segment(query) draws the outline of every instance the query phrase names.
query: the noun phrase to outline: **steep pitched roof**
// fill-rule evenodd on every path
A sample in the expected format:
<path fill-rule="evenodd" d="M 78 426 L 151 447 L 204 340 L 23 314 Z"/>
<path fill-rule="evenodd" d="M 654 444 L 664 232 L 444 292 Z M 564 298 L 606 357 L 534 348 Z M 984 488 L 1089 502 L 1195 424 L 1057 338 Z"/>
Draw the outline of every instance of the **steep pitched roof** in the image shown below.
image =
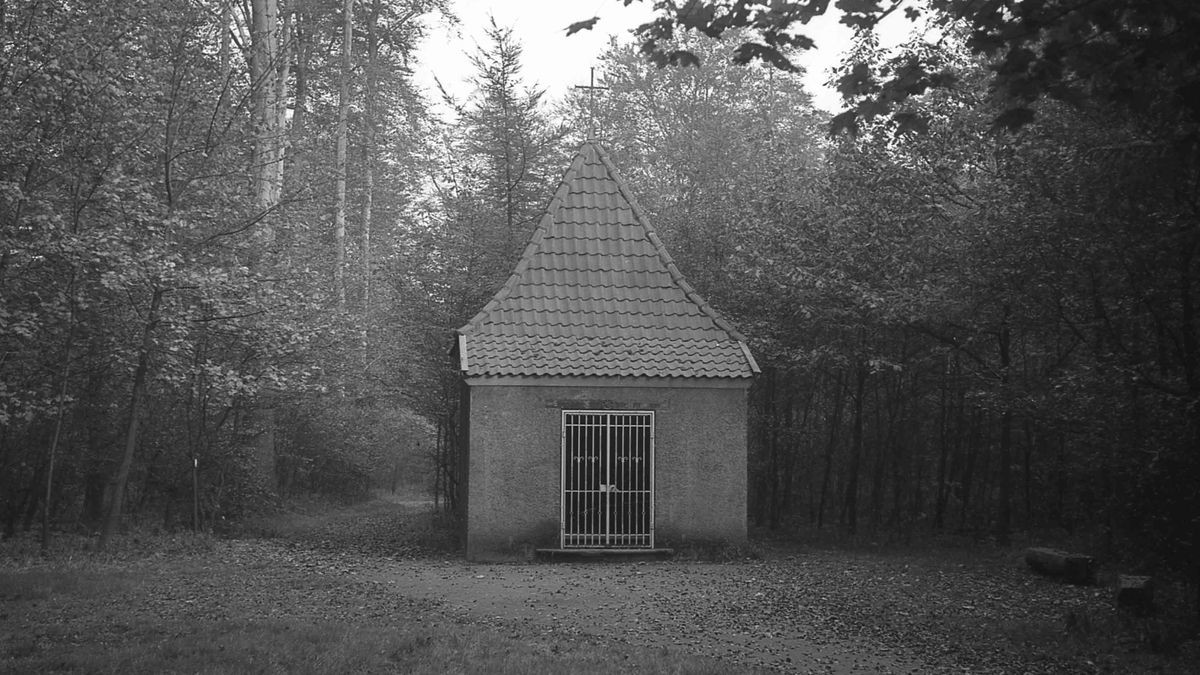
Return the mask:
<path fill-rule="evenodd" d="M 580 147 L 510 278 L 485 307 L 458 331 L 460 368 L 467 376 L 617 376 L 747 378 L 759 370 L 741 335 L 698 295 L 681 274 L 606 153 L 592 141 Z"/>

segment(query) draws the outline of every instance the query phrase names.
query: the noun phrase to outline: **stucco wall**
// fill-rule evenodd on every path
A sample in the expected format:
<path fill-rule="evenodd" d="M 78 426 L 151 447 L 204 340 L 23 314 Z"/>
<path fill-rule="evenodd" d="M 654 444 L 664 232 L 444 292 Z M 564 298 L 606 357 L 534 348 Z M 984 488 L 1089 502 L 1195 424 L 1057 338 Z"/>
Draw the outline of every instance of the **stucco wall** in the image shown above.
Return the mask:
<path fill-rule="evenodd" d="M 558 547 L 560 507 L 561 413 L 563 409 L 648 410 L 655 411 L 656 546 L 670 546 L 692 541 L 743 542 L 746 536 L 746 383 L 679 381 L 663 386 L 596 380 L 536 386 L 517 384 L 469 383 L 469 444 L 466 554 L 472 560 L 521 558 L 536 547 Z"/>

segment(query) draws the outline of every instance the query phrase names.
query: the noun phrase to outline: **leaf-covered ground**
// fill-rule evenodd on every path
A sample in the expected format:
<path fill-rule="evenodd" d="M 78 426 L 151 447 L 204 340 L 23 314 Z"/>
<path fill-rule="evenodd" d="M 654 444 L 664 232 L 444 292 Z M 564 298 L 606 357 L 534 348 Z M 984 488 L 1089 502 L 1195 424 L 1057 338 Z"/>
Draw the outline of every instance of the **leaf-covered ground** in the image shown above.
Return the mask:
<path fill-rule="evenodd" d="M 1193 643 L 1167 644 L 1169 626 L 1162 621 L 1123 618 L 1112 609 L 1111 588 L 1069 586 L 1036 577 L 1010 557 L 973 554 L 873 554 L 760 546 L 758 558 L 721 562 L 469 564 L 461 560 L 426 508 L 378 501 L 364 506 L 264 525 L 246 537 L 107 558 L 82 557 L 65 564 L 76 566 L 79 590 L 65 594 L 34 591 L 40 570 L 62 569 L 63 562 L 23 563 L 9 555 L 5 571 L 19 572 L 26 587 L 17 592 L 0 588 L 0 631 L 7 656 L 117 644 L 136 626 L 139 639 L 170 643 L 192 627 L 255 618 L 375 629 L 403 619 L 427 623 L 434 634 L 443 626 L 473 626 L 548 649 L 569 651 L 576 645 L 624 644 L 718 659 L 731 671 L 770 669 L 806 673 L 894 672 L 1054 673 L 1067 672 L 1189 672 L 1197 656 Z M 88 574 L 105 574 L 106 588 L 89 590 Z"/>

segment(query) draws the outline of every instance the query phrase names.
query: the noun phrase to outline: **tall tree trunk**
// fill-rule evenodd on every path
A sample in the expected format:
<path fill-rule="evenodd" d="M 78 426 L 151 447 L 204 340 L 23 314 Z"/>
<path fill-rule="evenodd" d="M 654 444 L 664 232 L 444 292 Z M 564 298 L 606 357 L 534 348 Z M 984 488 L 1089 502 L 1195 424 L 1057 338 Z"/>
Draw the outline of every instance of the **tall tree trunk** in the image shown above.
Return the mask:
<path fill-rule="evenodd" d="M 74 296 L 75 272 L 73 269 L 67 287 L 67 298 L 70 306 L 68 320 L 68 333 L 66 339 L 65 353 L 62 366 L 54 429 L 48 451 L 44 501 L 42 514 L 40 548 L 44 552 L 48 550 L 50 541 L 49 524 L 53 503 L 52 494 L 55 465 L 58 446 L 61 438 L 66 404 L 65 400 L 69 381 L 69 376 L 76 329 L 76 317 Z"/>
<path fill-rule="evenodd" d="M 889 446 L 892 450 L 891 454 L 892 508 L 888 521 L 890 527 L 903 522 L 904 488 L 912 480 L 911 469 L 911 453 L 907 451 L 909 443 L 915 443 L 919 437 L 916 426 L 909 421 L 909 416 L 905 408 L 905 402 L 909 400 L 917 400 L 917 378 L 915 374 L 911 377 L 912 389 L 907 397 L 902 393 L 904 375 L 899 373 L 896 391 L 896 425 L 900 429 L 893 433 Z M 920 491 L 919 482 L 911 482 L 915 490 Z"/>
<path fill-rule="evenodd" d="M 979 410 L 974 410 L 971 415 L 970 430 L 962 450 L 965 455 L 963 462 L 961 489 L 960 518 L 959 528 L 966 531 L 969 521 L 969 510 L 974 481 L 978 447 L 981 441 L 982 415 Z"/>
<path fill-rule="evenodd" d="M 1026 418 L 1024 424 L 1025 442 L 1024 447 L 1022 472 L 1024 513 L 1026 527 L 1033 523 L 1035 518 L 1033 498 L 1033 461 L 1035 449 L 1044 445 L 1041 439 L 1041 434 L 1035 432 L 1032 422 Z"/>
<path fill-rule="evenodd" d="M 943 377 L 939 399 L 939 426 L 938 437 L 939 449 L 934 510 L 933 528 L 941 530 L 944 526 L 944 516 L 948 498 L 948 462 L 950 446 L 949 428 L 950 420 L 949 408 L 950 398 L 948 394 L 949 384 L 949 369 L 948 364 Z"/>
<path fill-rule="evenodd" d="M 803 449 L 808 445 L 801 440 L 804 436 L 803 430 L 807 428 L 814 395 L 810 389 L 802 403 L 802 408 L 797 419 L 797 389 L 794 378 L 786 381 L 788 388 L 788 429 L 793 431 L 788 435 L 792 440 L 787 445 L 787 451 L 784 457 L 783 472 L 785 477 L 782 509 L 785 514 L 792 511 L 794 498 L 793 494 L 800 479 L 796 474 L 796 467 Z M 809 472 L 804 472 L 807 477 Z"/>
<path fill-rule="evenodd" d="M 264 206 L 271 207 L 277 206 L 282 200 L 284 180 L 284 162 L 287 149 L 287 94 L 291 68 L 294 57 L 294 40 L 292 32 L 293 21 L 290 12 L 280 17 L 276 16 L 273 26 L 278 25 L 281 37 L 275 42 L 275 52 L 271 72 L 274 80 L 270 84 L 270 107 L 268 114 L 269 145 L 265 168 L 266 194 L 267 200 Z"/>
<path fill-rule="evenodd" d="M 377 147 L 377 132 L 378 48 L 377 24 L 381 11 L 381 0 L 372 0 L 367 26 L 367 53 L 365 99 L 364 195 L 362 209 L 361 252 L 362 296 L 362 364 L 365 371 L 368 365 L 370 329 L 372 261 L 371 246 L 373 200 L 375 180 L 374 165 Z"/>
<path fill-rule="evenodd" d="M 767 488 L 766 499 L 767 520 L 768 526 L 772 531 L 778 529 L 779 523 L 779 515 L 778 511 L 780 487 L 780 408 L 778 380 L 779 376 L 778 371 L 773 369 L 769 380 L 768 397 L 768 406 L 765 417 L 768 428 L 768 432 L 766 436 L 768 456 L 768 464 L 765 479 Z"/>
<path fill-rule="evenodd" d="M 232 64 L 233 2 L 222 2 L 221 13 L 221 38 L 219 48 L 219 60 L 222 78 L 225 84 L 222 88 L 220 99 L 221 104 L 227 99 L 229 89 L 228 84 L 232 78 Z"/>
<path fill-rule="evenodd" d="M 278 0 L 252 0 L 250 8 L 251 44 L 250 54 L 251 104 L 255 137 L 252 157 L 255 199 L 258 206 L 263 209 L 272 208 L 274 191 L 272 179 L 274 168 L 275 147 L 279 141 L 277 122 L 277 105 L 275 99 L 278 92 L 275 79 L 276 63 L 279 55 L 276 30 L 278 23 Z"/>
<path fill-rule="evenodd" d="M 311 16 L 305 9 L 305 4 L 300 4 L 292 9 L 291 15 L 292 54 L 294 54 L 294 74 L 295 80 L 294 91 L 293 112 L 288 131 L 289 145 L 293 175 L 305 175 L 308 158 L 301 150 L 296 141 L 304 138 L 308 114 L 310 59 L 312 48 Z"/>
<path fill-rule="evenodd" d="M 164 289 L 156 289 L 153 293 L 136 365 L 129 408 L 129 416 L 123 457 L 114 486 L 107 515 L 98 543 L 98 550 L 105 550 L 120 523 L 125 489 L 129 476 L 138 440 L 139 425 L 145 403 L 145 391 L 149 357 L 153 344 L 153 333 L 158 321 L 158 313 Z"/>
<path fill-rule="evenodd" d="M 817 508 L 817 525 L 818 529 L 822 528 L 832 470 L 833 459 L 836 448 L 845 398 L 844 385 L 844 373 L 839 369 L 834 386 L 834 408 L 831 414 L 829 426 L 829 433 L 826 445 L 819 500 Z"/>
<path fill-rule="evenodd" d="M 1195 456 L 1185 459 L 1193 467 L 1200 466 L 1200 336 L 1197 329 L 1198 323 L 1193 290 L 1195 259 L 1200 250 L 1200 237 L 1194 229 L 1180 248 L 1178 289 L 1179 297 L 1183 370 L 1187 389 L 1187 396 L 1191 411 L 1192 435 L 1193 439 L 1192 450 Z M 1194 608 L 1196 619 L 1200 622 L 1200 553 L 1195 550 L 1200 547 L 1200 515 L 1193 511 L 1191 521 L 1192 525 L 1190 535 L 1193 551 L 1191 558 L 1191 580 L 1194 590 Z"/>
<path fill-rule="evenodd" d="M 998 463 L 999 502 L 995 530 L 995 535 L 999 543 L 1004 545 L 1008 543 L 1011 531 L 1012 486 L 1012 431 L 1013 421 L 1011 409 L 1012 405 L 1010 389 L 1011 383 L 1011 330 L 1010 326 L 1011 306 L 1006 302 L 1003 307 L 1003 312 L 999 335 L 999 342 L 1001 401 L 1003 407 L 1001 412 Z"/>
<path fill-rule="evenodd" d="M 884 478 L 889 461 L 895 461 L 892 455 L 895 443 L 895 427 L 900 396 L 898 391 L 896 395 L 891 395 L 887 380 L 892 378 L 879 378 L 883 381 L 875 386 L 876 414 L 876 438 L 871 493 L 871 523 L 874 528 L 882 524 L 882 512 L 886 489 Z M 880 390 L 883 394 L 886 400 L 880 401 Z M 886 424 L 882 417 L 886 411 Z M 898 390 L 900 378 L 896 377 Z"/>
<path fill-rule="evenodd" d="M 865 396 L 865 386 L 867 378 L 867 368 L 865 363 L 861 363 L 857 366 L 856 381 L 856 393 L 854 401 L 854 410 L 853 431 L 848 479 L 845 498 L 845 523 L 850 534 L 855 534 L 857 530 L 858 504 L 858 488 L 863 441 L 863 400 Z"/>
<path fill-rule="evenodd" d="M 334 284 L 339 309 L 345 309 L 346 299 L 346 212 L 348 120 L 350 101 L 350 81 L 352 74 L 353 6 L 353 0 L 343 0 L 342 70 L 339 82 L 338 116 L 336 136 L 336 167 L 335 248 Z"/>

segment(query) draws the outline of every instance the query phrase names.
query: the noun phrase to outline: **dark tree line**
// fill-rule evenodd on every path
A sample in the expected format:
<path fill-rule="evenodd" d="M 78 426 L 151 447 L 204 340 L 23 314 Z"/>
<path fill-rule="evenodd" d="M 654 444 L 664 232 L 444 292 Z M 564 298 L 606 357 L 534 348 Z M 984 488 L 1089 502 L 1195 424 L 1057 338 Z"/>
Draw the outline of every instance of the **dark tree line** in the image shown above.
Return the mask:
<path fill-rule="evenodd" d="M 640 29 L 652 61 L 700 66 L 658 70 L 629 48 L 609 53 L 613 142 L 681 265 L 708 297 L 751 336 L 764 373 L 752 393 L 751 518 L 773 529 L 836 525 L 849 532 L 967 531 L 1007 541 L 1015 530 L 1035 530 L 1150 569 L 1174 569 L 1200 581 L 1200 507 L 1192 487 L 1200 477 L 1199 321 L 1195 310 L 1200 239 L 1193 46 L 1178 43 L 1197 11 L 1171 2 L 1131 9 L 1118 2 L 1063 3 L 932 3 L 927 11 L 940 32 L 938 44 L 915 42 L 886 55 L 864 31 L 838 80 L 852 108 L 831 120 L 834 136 L 816 139 L 808 101 L 794 88 L 787 48 L 806 44 L 780 37 L 781 26 L 824 9 L 825 3 L 785 5 L 692 3 Z M 854 3 L 847 22 L 869 27 L 880 15 L 879 3 Z M 630 124 L 624 106 L 643 106 L 650 123 Z"/>

